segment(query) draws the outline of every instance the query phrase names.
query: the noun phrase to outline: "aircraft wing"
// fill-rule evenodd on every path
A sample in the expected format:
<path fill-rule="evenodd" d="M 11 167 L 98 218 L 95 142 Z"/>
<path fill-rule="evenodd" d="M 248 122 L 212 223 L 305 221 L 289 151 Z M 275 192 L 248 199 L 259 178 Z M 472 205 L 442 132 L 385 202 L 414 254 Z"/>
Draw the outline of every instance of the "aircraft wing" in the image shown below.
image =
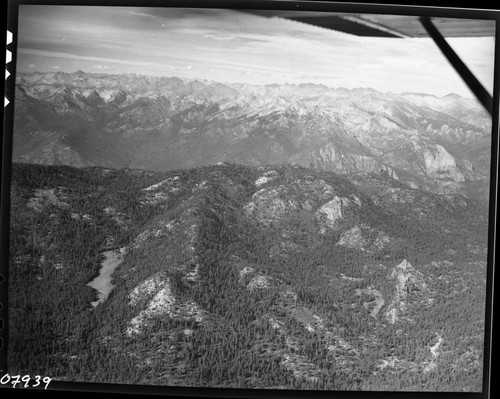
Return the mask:
<path fill-rule="evenodd" d="M 276 10 L 252 10 L 247 12 L 263 16 L 284 18 L 328 29 L 335 30 L 359 36 L 390 37 L 429 37 L 428 33 L 419 20 L 419 16 L 373 14 L 338 13 L 328 12 L 295 11 Z M 444 37 L 470 37 L 495 36 L 495 20 L 487 20 L 456 18 L 433 18 L 432 22 Z"/>
<path fill-rule="evenodd" d="M 492 114 L 493 106 L 493 98 L 446 41 L 445 37 L 474 37 L 495 36 L 496 26 L 495 20 L 459 18 L 435 18 L 399 15 L 342 13 L 276 10 L 252 10 L 251 13 L 269 17 L 275 17 L 288 19 L 320 27 L 326 29 L 334 30 L 358 36 L 366 36 L 396 38 L 431 37 L 447 59 L 489 113 Z"/>

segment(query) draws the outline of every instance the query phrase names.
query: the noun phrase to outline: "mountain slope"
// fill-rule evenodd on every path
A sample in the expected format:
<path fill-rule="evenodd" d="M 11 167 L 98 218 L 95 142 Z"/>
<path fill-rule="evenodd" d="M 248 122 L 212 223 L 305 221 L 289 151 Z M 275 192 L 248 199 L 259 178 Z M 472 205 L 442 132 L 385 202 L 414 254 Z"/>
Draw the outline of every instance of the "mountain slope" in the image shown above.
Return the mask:
<path fill-rule="evenodd" d="M 131 75 L 86 74 L 80 71 L 75 73 L 44 73 L 20 74 L 17 79 L 14 148 L 14 161 L 78 166 L 130 167 L 161 171 L 200 166 L 227 161 L 250 165 L 285 164 L 293 162 L 303 166 L 345 174 L 386 170 L 392 176 L 417 188 L 438 193 L 459 193 L 488 198 L 491 120 L 475 101 L 452 95 L 439 98 L 429 95 L 405 93 L 400 95 L 380 93 L 370 89 L 334 89 L 319 85 L 275 85 L 257 86 Z"/>
<path fill-rule="evenodd" d="M 224 163 L 216 165 L 160 173 L 126 169 L 120 170 L 14 164 L 12 202 L 10 349 L 13 371 L 48 374 L 62 380 L 214 387 L 376 390 L 481 390 L 484 319 L 484 283 L 486 263 L 487 209 L 479 202 L 456 195 L 441 196 L 412 188 L 384 173 L 359 173 L 344 177 L 334 173 L 291 165 L 254 167 Z M 87 285 L 101 267 L 102 253 L 119 248 L 123 255 L 113 274 L 113 288 L 107 300 L 93 307 L 96 292 Z"/>

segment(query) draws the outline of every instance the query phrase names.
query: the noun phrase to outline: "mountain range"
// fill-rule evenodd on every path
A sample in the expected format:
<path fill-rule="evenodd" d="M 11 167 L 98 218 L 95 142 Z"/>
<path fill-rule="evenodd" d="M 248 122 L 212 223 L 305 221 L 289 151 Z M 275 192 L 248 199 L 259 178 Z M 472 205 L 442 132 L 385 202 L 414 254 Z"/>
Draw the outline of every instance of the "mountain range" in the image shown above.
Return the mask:
<path fill-rule="evenodd" d="M 491 119 L 477 102 L 452 94 L 442 97 L 419 93 L 385 94 L 368 88 L 348 89 L 309 84 L 253 85 L 134 75 L 75 73 L 25 73 L 16 75 L 10 227 L 9 300 L 9 373 L 52 376 L 53 380 L 185 387 L 376 391 L 481 391 L 483 379 L 491 137 Z"/>
<path fill-rule="evenodd" d="M 396 179 L 412 187 L 440 194 L 457 193 L 483 199 L 488 199 L 491 144 L 491 119 L 476 101 L 451 94 L 440 98 L 432 95 L 415 93 L 390 94 L 378 92 L 369 88 L 349 89 L 312 84 L 274 84 L 268 85 L 226 84 L 208 81 L 134 75 L 91 74 L 79 71 L 72 73 L 24 73 L 16 76 L 15 113 L 13 158 L 15 162 L 22 162 L 80 167 L 95 166 L 165 171 L 213 164 L 226 161 L 252 166 L 293 164 L 346 175 L 357 172 L 371 172 L 384 170 Z"/>

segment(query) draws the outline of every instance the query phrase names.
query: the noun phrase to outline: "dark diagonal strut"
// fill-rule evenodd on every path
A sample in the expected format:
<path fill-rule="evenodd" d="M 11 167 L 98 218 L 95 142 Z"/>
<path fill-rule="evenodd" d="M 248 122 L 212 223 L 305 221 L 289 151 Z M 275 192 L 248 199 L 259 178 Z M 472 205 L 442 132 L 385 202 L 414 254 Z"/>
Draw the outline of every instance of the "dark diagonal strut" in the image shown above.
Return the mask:
<path fill-rule="evenodd" d="M 429 17 L 420 17 L 420 20 L 423 26 L 434 41 L 441 51 L 459 74 L 484 107 L 491 115 L 493 110 L 493 98 L 450 46 L 438 30 L 431 21 Z"/>

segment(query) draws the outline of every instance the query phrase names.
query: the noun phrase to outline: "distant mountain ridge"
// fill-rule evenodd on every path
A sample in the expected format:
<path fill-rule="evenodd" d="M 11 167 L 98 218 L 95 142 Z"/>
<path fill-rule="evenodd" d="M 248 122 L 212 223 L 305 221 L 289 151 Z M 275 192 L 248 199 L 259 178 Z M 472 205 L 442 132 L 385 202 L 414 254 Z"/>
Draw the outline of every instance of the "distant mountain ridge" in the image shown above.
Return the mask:
<path fill-rule="evenodd" d="M 439 98 L 432 95 L 409 93 L 397 94 L 381 93 L 369 88 L 354 89 L 334 88 L 312 84 L 275 84 L 269 85 L 227 84 L 170 77 L 94 74 L 78 71 L 74 73 L 26 73 L 17 75 L 13 159 L 17 162 L 77 166 L 127 167 L 163 171 L 207 165 L 227 161 L 248 165 L 293 164 L 344 174 L 385 170 L 392 177 L 412 187 L 442 194 L 455 193 L 486 199 L 488 194 L 491 144 L 491 119 L 476 101 L 453 94 Z"/>

